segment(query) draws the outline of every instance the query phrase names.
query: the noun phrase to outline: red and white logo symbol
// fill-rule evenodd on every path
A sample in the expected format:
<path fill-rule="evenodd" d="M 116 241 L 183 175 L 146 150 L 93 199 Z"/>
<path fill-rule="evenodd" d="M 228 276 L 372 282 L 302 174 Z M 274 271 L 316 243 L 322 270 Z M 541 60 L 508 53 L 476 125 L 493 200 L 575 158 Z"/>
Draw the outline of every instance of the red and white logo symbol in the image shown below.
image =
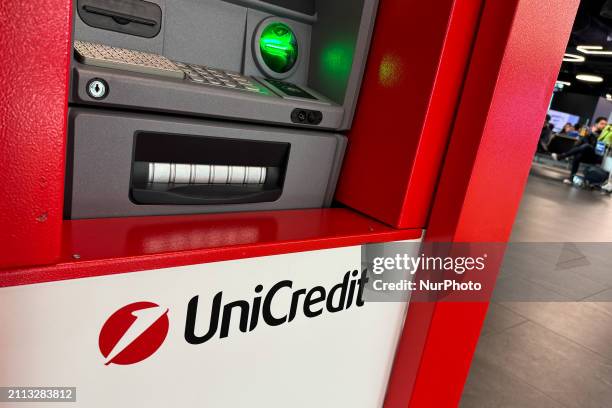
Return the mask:
<path fill-rule="evenodd" d="M 111 364 L 127 365 L 139 362 L 150 356 L 161 346 L 167 335 L 169 327 L 168 309 L 151 302 L 136 302 L 123 307 L 111 315 L 104 324 L 99 334 L 99 347 L 102 354 L 105 358 L 105 365 Z"/>

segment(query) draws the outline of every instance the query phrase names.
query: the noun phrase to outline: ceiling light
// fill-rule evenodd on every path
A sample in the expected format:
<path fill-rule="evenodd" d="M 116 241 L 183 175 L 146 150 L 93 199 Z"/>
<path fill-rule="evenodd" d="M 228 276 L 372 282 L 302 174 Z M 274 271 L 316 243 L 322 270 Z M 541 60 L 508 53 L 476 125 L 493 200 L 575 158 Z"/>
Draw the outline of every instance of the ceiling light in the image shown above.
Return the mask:
<path fill-rule="evenodd" d="M 563 59 L 564 62 L 583 62 L 585 61 L 585 57 L 583 56 L 569 53 L 565 53 Z"/>
<path fill-rule="evenodd" d="M 559 80 L 555 82 L 557 83 L 555 84 L 560 85 L 567 86 L 571 86 L 571 83 L 567 81 L 561 81 Z"/>
<path fill-rule="evenodd" d="M 605 50 L 604 51 L 602 46 L 596 45 L 581 45 L 576 47 L 577 50 L 582 53 L 592 55 L 605 55 L 612 56 L 612 51 Z"/>
<path fill-rule="evenodd" d="M 596 83 L 603 82 L 603 78 L 600 76 L 588 74 L 578 74 L 577 76 L 576 74 L 576 79 L 581 80 L 579 81 L 591 82 Z"/>

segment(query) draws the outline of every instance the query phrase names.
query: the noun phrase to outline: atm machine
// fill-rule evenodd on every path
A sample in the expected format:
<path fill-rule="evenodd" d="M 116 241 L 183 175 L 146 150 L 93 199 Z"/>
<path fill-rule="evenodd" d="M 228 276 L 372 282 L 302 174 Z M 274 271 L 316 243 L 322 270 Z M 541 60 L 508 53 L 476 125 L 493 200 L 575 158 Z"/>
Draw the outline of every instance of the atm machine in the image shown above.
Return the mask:
<path fill-rule="evenodd" d="M 578 0 L 465 0 L 416 1 L 390 0 L 4 0 L 0 1 L 0 39 L 16 46 L 0 56 L 0 161 L 3 179 L 0 189 L 0 404 L 18 407 L 52 399 L 62 407 L 374 407 L 457 406 L 486 310 L 487 302 L 336 302 L 331 292 L 358 300 L 366 257 L 398 246 L 417 248 L 420 242 L 506 242 L 513 222 L 541 122 L 566 44 Z M 34 387 L 49 398 L 8 401 L 9 387 L 21 395 Z M 531 126 L 517 137 L 505 119 L 518 117 Z M 54 398 L 62 389 L 73 400 Z"/>
<path fill-rule="evenodd" d="M 293 0 L 74 0 L 73 55 L 70 86 L 65 215 L 67 219 L 312 208 L 328 207 L 332 201 L 346 145 L 345 133 L 351 126 L 376 13 L 378 0 L 340 1 Z"/>

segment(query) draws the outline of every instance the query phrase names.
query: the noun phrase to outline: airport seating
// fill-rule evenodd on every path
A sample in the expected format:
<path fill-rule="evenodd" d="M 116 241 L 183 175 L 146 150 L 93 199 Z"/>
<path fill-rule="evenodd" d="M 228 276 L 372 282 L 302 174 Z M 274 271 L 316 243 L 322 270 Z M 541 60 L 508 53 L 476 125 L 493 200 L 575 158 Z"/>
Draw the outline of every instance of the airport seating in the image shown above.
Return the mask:
<path fill-rule="evenodd" d="M 547 150 L 549 154 L 552 153 L 562 154 L 570 150 L 576 143 L 576 139 L 571 137 L 566 136 L 557 134 L 554 134 L 551 138 L 547 146 Z"/>

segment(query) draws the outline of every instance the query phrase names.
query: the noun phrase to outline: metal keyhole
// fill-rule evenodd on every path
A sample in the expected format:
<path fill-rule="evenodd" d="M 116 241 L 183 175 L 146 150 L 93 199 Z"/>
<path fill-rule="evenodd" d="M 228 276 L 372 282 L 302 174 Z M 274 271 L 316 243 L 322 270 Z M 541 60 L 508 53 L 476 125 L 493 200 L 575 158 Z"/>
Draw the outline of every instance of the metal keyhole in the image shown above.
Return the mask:
<path fill-rule="evenodd" d="M 108 87 L 105 81 L 100 79 L 92 79 L 87 86 L 87 91 L 90 97 L 97 99 L 101 99 L 105 97 L 108 91 Z"/>

